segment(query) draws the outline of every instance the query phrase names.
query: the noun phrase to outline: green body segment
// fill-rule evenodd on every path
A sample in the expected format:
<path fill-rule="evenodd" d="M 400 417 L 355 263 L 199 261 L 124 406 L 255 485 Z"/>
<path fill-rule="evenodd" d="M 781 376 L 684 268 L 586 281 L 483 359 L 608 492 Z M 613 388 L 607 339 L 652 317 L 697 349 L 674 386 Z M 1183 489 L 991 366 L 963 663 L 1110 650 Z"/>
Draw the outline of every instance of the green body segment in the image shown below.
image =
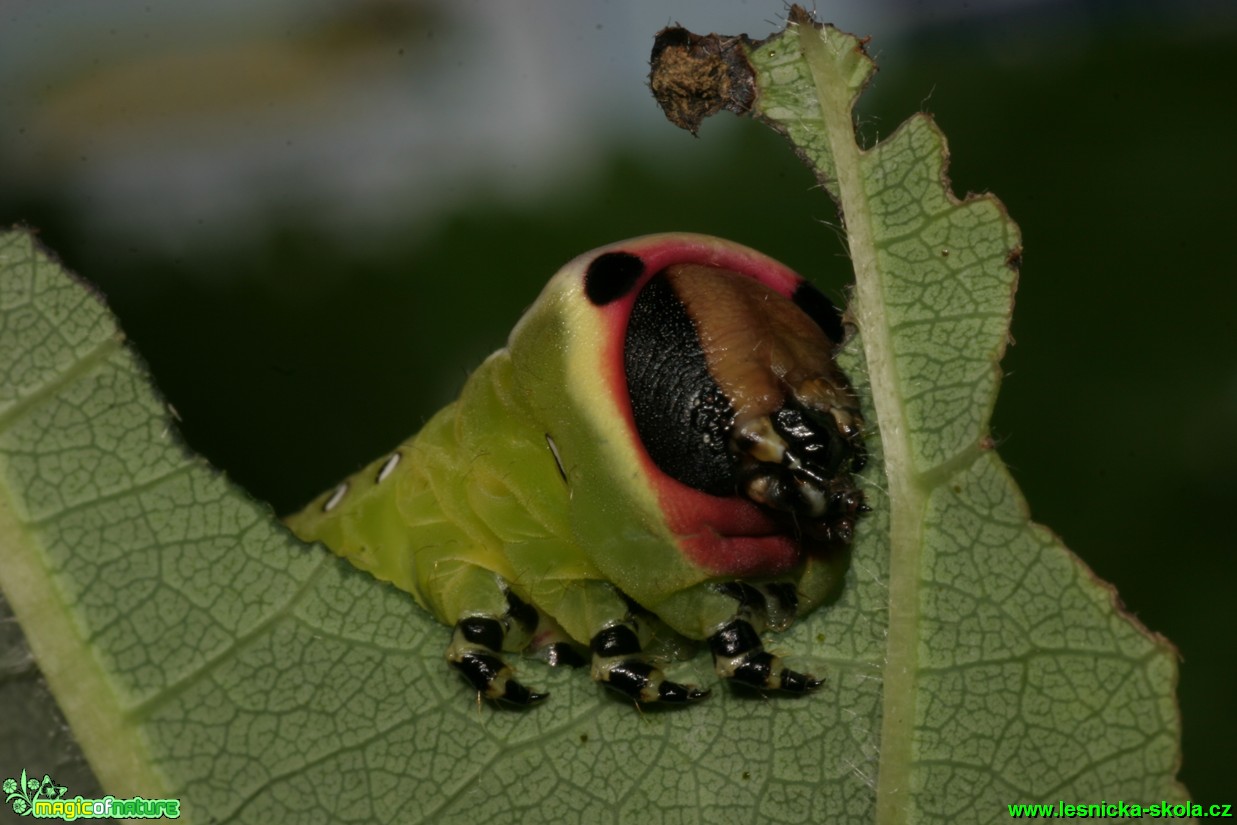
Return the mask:
<path fill-rule="evenodd" d="M 506 346 L 471 374 L 458 400 L 435 415 L 418 434 L 286 520 L 299 538 L 323 544 L 365 571 L 406 591 L 453 631 L 445 658 L 484 697 L 526 706 L 545 697 L 520 683 L 499 652 L 553 645 L 551 661 L 571 661 L 558 644 L 566 639 L 591 648 L 591 677 L 639 702 L 693 703 L 708 691 L 668 679 L 655 659 L 683 651 L 663 626 L 690 640 L 707 640 L 716 672 L 724 681 L 799 694 L 818 688 L 820 679 L 789 669 L 760 642 L 764 628 L 781 629 L 835 591 L 844 570 L 844 553 L 811 552 L 797 521 L 788 527 L 761 508 L 809 508 L 816 528 L 845 525 L 845 542 L 862 499 L 845 478 L 805 476 L 814 449 L 853 463 L 857 415 L 842 377 L 833 374 L 825 325 L 796 303 L 803 279 L 754 250 L 707 236 L 675 233 L 634 239 L 586 253 L 562 268 L 514 328 Z M 636 409 L 708 410 L 717 395 L 726 392 L 727 405 L 745 399 L 745 441 L 724 443 L 757 461 L 744 494 L 720 495 L 666 467 L 678 459 L 657 458 L 642 437 Z M 653 434 L 672 433 L 689 452 L 729 434 L 686 429 L 672 414 Z M 632 363 L 654 365 L 652 385 L 633 380 Z M 791 389 L 818 406 L 810 423 L 796 404 Z M 779 405 L 789 411 L 781 439 L 771 417 Z M 744 275 L 762 284 L 763 293 L 734 281 Z M 803 485 L 834 510 L 822 509 L 794 483 Z M 795 346 L 806 339 L 816 342 L 802 355 Z M 669 343 L 659 335 L 666 329 L 679 330 Z M 662 652 L 645 653 L 655 637 Z M 636 305 L 651 300 L 633 323 Z M 704 362 L 709 375 L 690 371 Z"/>
<path fill-rule="evenodd" d="M 685 559 L 665 524 L 625 428 L 601 382 L 597 362 L 596 318 L 579 317 L 594 310 L 580 295 L 580 276 L 570 265 L 554 279 L 513 331 L 507 348 L 494 354 L 471 375 L 456 402 L 443 409 L 399 449 L 399 464 L 380 482 L 379 474 L 389 457 L 379 459 L 347 480 L 347 490 L 329 512 L 323 508 L 336 491 L 325 493 L 286 522 L 303 541 L 321 542 L 362 569 L 406 591 L 448 626 L 469 615 L 503 616 L 508 607 L 504 587 L 549 616 L 574 640 L 585 645 L 603 627 L 623 620 L 630 610 L 619 589 L 689 639 L 703 639 L 734 613 L 734 602 L 707 586 L 711 576 Z M 508 648 L 522 648 L 528 640 L 509 637 Z"/>

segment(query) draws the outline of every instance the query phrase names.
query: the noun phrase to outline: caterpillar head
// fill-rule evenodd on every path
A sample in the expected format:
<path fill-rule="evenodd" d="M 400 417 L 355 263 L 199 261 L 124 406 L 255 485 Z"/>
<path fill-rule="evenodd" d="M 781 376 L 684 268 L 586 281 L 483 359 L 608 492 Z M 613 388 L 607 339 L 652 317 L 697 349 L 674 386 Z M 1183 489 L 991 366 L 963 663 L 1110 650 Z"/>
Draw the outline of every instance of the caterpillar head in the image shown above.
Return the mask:
<path fill-rule="evenodd" d="M 716 576 L 778 576 L 798 564 L 806 551 L 849 543 L 857 517 L 867 509 L 851 475 L 864 465 L 863 424 L 855 395 L 833 358 L 844 331 L 839 312 L 821 293 L 790 269 L 749 248 L 711 237 L 678 233 L 639 238 L 602 248 L 571 262 L 550 286 L 568 333 L 560 342 L 574 386 L 593 386 L 575 396 L 588 399 L 581 413 L 592 422 L 588 437 L 610 455 L 607 465 L 638 465 L 602 491 L 574 490 L 598 498 L 598 509 L 615 506 L 623 494 L 643 485 L 687 559 Z"/>
<path fill-rule="evenodd" d="M 744 273 L 711 264 L 676 262 L 647 278 L 636 295 L 624 338 L 624 368 L 633 419 L 645 449 L 661 471 L 692 488 L 714 496 L 742 496 L 774 514 L 795 533 L 810 541 L 849 542 L 856 517 L 865 507 L 849 475 L 862 468 L 865 458 L 856 399 L 832 356 L 842 329 L 836 309 L 805 281 L 788 296 L 760 280 L 761 271 Z M 603 257 L 594 262 L 589 274 L 602 272 L 611 263 Z"/>

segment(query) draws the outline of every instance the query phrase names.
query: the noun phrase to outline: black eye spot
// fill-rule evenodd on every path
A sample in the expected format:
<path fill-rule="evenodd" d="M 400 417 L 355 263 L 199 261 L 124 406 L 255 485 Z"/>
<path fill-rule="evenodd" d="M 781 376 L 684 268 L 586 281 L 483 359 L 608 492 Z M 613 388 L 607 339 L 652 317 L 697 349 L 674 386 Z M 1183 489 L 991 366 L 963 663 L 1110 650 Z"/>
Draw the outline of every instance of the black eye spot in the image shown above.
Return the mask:
<path fill-rule="evenodd" d="M 792 297 L 793 302 L 809 316 L 835 344 L 843 342 L 844 332 L 841 312 L 825 295 L 805 280 L 796 289 Z"/>
<path fill-rule="evenodd" d="M 626 252 L 611 252 L 599 256 L 590 263 L 586 272 L 584 285 L 587 297 L 594 305 L 603 306 L 625 295 L 632 289 L 644 270 L 644 262 L 638 257 Z"/>

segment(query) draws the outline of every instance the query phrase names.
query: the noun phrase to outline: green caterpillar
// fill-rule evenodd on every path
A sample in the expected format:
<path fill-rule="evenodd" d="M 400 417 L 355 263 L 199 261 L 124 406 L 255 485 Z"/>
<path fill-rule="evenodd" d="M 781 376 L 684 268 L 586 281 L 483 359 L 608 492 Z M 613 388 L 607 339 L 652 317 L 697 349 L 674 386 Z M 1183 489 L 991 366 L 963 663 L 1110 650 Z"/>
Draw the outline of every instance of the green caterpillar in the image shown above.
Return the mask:
<path fill-rule="evenodd" d="M 552 663 L 582 663 L 590 650 L 592 677 L 639 702 L 685 703 L 704 697 L 708 690 L 668 680 L 647 648 L 653 633 L 707 641 L 719 677 L 760 689 L 805 693 L 821 684 L 764 650 L 760 633 L 780 629 L 820 603 L 840 583 L 839 559 L 865 506 L 853 477 L 865 460 L 859 404 L 832 356 L 844 330 L 837 310 L 821 293 L 785 266 L 741 245 L 706 236 L 668 233 L 624 241 L 581 255 L 559 271 L 515 327 L 505 348 L 493 354 L 470 376 L 457 401 L 438 412 L 418 434 L 288 518 L 288 526 L 305 541 L 320 541 L 364 570 L 400 588 L 454 631 L 446 658 L 483 696 L 523 706 L 545 697 L 517 681 L 502 651 L 543 650 Z"/>

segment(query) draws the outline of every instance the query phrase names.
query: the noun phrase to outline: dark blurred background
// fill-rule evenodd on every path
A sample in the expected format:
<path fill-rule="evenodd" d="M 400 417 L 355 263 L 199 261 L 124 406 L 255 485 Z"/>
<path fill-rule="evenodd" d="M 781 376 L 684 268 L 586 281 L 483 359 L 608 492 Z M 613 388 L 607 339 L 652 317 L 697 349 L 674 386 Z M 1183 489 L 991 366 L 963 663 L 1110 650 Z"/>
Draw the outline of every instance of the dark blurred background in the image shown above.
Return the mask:
<path fill-rule="evenodd" d="M 30 225 L 65 264 L 101 288 L 180 419 L 187 442 L 283 514 L 407 436 L 457 392 L 468 371 L 497 346 L 549 276 L 570 257 L 602 243 L 652 231 L 691 230 L 727 236 L 785 260 L 841 299 L 850 276 L 831 203 L 777 135 L 728 115 L 706 122 L 697 141 L 667 124 L 644 87 L 652 35 L 666 24 L 764 37 L 782 24 L 783 2 L 465 2 L 398 0 L 191 3 L 76 0 L 3 0 L 0 4 L 0 225 Z M 1024 265 L 994 433 L 1038 520 L 1050 526 L 1104 579 L 1116 583 L 1130 612 L 1180 647 L 1185 781 L 1199 802 L 1237 802 L 1237 680 L 1234 516 L 1237 512 L 1237 358 L 1232 251 L 1237 179 L 1234 155 L 1237 6 L 1229 2 L 884 2 L 817 5 L 819 18 L 864 35 L 882 68 L 860 111 L 861 133 L 871 143 L 920 108 L 933 114 L 951 141 L 954 190 L 996 192 L 1024 232 Z"/>

